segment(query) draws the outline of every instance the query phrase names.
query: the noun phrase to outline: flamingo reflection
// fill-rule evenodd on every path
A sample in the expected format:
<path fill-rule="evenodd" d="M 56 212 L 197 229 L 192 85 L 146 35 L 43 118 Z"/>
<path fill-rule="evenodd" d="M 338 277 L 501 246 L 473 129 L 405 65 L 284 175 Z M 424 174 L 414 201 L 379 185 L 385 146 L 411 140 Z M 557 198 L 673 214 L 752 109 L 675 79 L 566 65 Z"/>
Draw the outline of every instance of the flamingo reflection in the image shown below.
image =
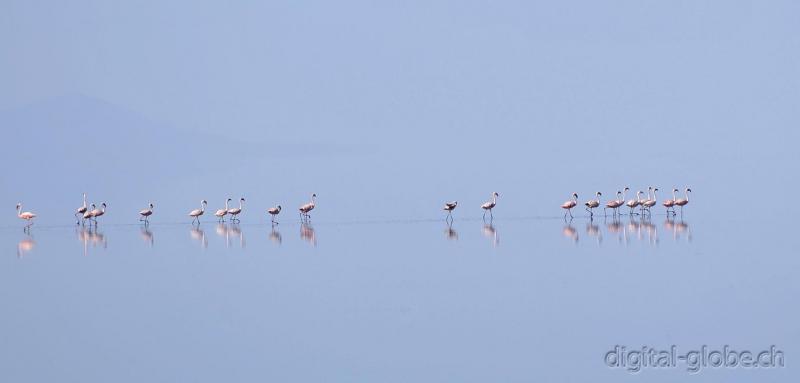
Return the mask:
<path fill-rule="evenodd" d="M 271 231 L 269 235 L 269 239 L 273 242 L 278 244 L 279 246 L 282 242 L 282 237 L 280 232 L 276 229 L 277 225 L 273 225 Z"/>
<path fill-rule="evenodd" d="M 17 250 L 17 257 L 20 258 L 26 255 L 35 247 L 35 242 L 30 236 L 23 239 L 18 243 Z"/>
<path fill-rule="evenodd" d="M 484 236 L 488 238 L 492 241 L 493 246 L 496 247 L 499 245 L 499 239 L 496 228 L 493 224 L 489 223 L 490 224 L 484 224 L 482 231 Z"/>
<path fill-rule="evenodd" d="M 594 224 L 592 220 L 586 224 L 586 232 L 589 237 L 591 237 L 595 238 L 598 245 L 602 244 L 602 234 L 600 229 L 598 225 Z"/>
<path fill-rule="evenodd" d="M 457 231 L 453 229 L 452 224 L 452 220 L 448 221 L 446 222 L 448 222 L 447 227 L 445 231 L 446 238 L 449 240 L 458 240 L 458 235 Z"/>
<path fill-rule="evenodd" d="M 300 235 L 301 239 L 306 241 L 310 243 L 316 248 L 317 243 L 315 231 L 313 227 L 307 222 L 302 222 L 300 229 Z"/>
<path fill-rule="evenodd" d="M 568 223 L 568 224 L 564 226 L 562 230 L 562 234 L 566 237 L 572 239 L 574 243 L 578 244 L 579 238 L 578 233 L 576 229 L 572 226 L 571 221 L 570 219 Z"/>
<path fill-rule="evenodd" d="M 153 234 L 149 229 L 149 225 L 141 227 L 141 236 L 142 240 L 149 244 L 150 247 L 152 248 L 154 244 L 154 239 Z"/>
<path fill-rule="evenodd" d="M 202 248 L 207 248 L 208 246 L 208 242 L 203 229 L 200 228 L 196 226 L 191 229 L 190 230 L 190 235 L 192 239 L 197 241 L 201 243 Z"/>

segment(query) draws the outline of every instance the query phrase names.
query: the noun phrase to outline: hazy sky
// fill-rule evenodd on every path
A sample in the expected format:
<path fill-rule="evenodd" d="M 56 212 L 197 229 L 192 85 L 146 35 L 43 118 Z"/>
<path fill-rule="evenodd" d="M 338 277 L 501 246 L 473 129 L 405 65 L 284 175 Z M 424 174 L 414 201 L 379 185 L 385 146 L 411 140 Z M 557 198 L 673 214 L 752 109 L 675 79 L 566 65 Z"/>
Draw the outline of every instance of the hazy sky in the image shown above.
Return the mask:
<path fill-rule="evenodd" d="M 58 180 L 64 172 L 45 177 L 51 160 L 98 178 L 83 184 L 60 182 L 70 202 L 84 189 L 120 184 L 108 175 L 166 171 L 172 159 L 197 153 L 196 168 L 180 165 L 183 175 L 191 168 L 198 178 L 171 188 L 205 187 L 216 201 L 226 195 L 281 188 L 283 193 L 262 203 L 291 198 L 290 205 L 301 204 L 312 190 L 340 200 L 357 192 L 372 196 L 385 193 L 402 204 L 423 199 L 417 212 L 433 211 L 443 200 L 460 199 L 479 205 L 494 189 L 505 193 L 504 200 L 543 214 L 575 191 L 588 196 L 598 189 L 610 194 L 625 184 L 637 188 L 697 185 L 713 176 L 716 182 L 698 188 L 712 195 L 736 186 L 749 187 L 775 181 L 774 188 L 798 186 L 782 175 L 796 168 L 800 93 L 800 5 L 796 2 L 653 1 L 595 2 L 404 1 L 400 2 L 314 1 L 210 3 L 198 2 L 13 1 L 4 3 L 0 21 L 0 122 L 18 144 L 39 148 L 2 177 L 4 204 L 23 198 L 42 207 L 46 199 L 31 194 L 47 187 L 40 179 Z M 144 136 L 171 130 L 176 135 L 141 153 L 162 153 L 159 169 L 144 170 L 134 162 L 109 169 L 102 160 L 88 165 L 48 153 L 54 130 L 70 130 L 82 123 L 86 136 L 100 137 L 112 152 L 125 143 L 125 121 Z M 244 189 L 214 193 L 219 184 L 237 185 Z M 20 190 L 16 177 L 38 174 Z M 148 198 L 138 195 L 127 209 L 145 205 Z M 368 198 L 371 211 L 384 205 L 378 197 Z M 32 150 L 15 148 L 5 154 L 11 158 Z M 185 197 L 188 202 L 206 197 L 200 192 Z M 108 116 L 121 124 L 110 124 L 93 114 Z M 52 116 L 47 124 L 33 117 Z M 112 153 L 93 157 L 108 160 Z"/>

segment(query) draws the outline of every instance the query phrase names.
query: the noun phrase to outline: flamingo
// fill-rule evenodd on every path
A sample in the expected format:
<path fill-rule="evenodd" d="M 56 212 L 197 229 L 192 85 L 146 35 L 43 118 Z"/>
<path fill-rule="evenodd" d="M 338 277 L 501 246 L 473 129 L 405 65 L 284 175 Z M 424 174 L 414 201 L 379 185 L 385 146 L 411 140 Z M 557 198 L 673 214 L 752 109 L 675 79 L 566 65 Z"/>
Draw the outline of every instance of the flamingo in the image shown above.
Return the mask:
<path fill-rule="evenodd" d="M 598 207 L 600 204 L 600 197 L 602 193 L 598 191 L 596 194 L 596 199 L 587 201 L 584 205 L 585 205 L 585 210 L 589 212 L 590 214 L 590 218 L 593 217 L 593 209 Z"/>
<path fill-rule="evenodd" d="M 645 205 L 651 198 L 652 189 L 651 185 L 649 188 L 648 186 L 648 190 L 646 198 L 642 199 L 639 204 L 641 214 L 644 215 Z"/>
<path fill-rule="evenodd" d="M 84 221 L 89 220 L 91 220 L 92 216 L 92 212 L 95 210 L 96 206 L 94 203 L 92 203 L 89 208 L 85 211 L 82 217 L 82 218 Z"/>
<path fill-rule="evenodd" d="M 36 216 L 37 215 L 31 212 L 22 212 L 22 204 L 18 203 L 16 206 L 18 219 L 19 218 L 25 220 L 28 222 L 26 226 L 25 227 L 26 230 L 30 228 L 31 225 L 33 225 L 33 220 Z"/>
<path fill-rule="evenodd" d="M 141 217 L 140 216 L 140 221 L 146 222 L 144 223 L 146 224 L 150 223 L 149 222 L 149 216 L 153 214 L 153 211 L 154 207 L 153 203 L 149 203 L 149 208 L 141 210 L 139 213 Z"/>
<path fill-rule="evenodd" d="M 231 221 L 232 223 L 236 222 L 240 222 L 237 217 L 242 211 L 243 207 L 243 202 L 244 204 L 245 200 L 242 196 L 239 201 L 240 203 L 238 208 L 232 208 L 228 210 L 228 214 L 232 215 L 231 216 Z"/>
<path fill-rule="evenodd" d="M 494 192 L 492 194 L 491 200 L 483 204 L 481 207 L 484 211 L 483 217 L 485 220 L 485 214 L 487 210 L 490 214 L 490 217 L 493 219 L 492 209 L 496 206 L 496 200 L 500 193 Z"/>
<path fill-rule="evenodd" d="M 91 218 L 94 222 L 96 227 L 97 223 L 97 217 L 104 215 L 107 206 L 105 202 L 101 204 L 101 209 L 96 209 L 96 208 L 91 211 Z"/>
<path fill-rule="evenodd" d="M 447 214 L 446 220 L 449 219 L 447 218 L 452 219 L 452 212 L 457 206 L 458 202 L 457 201 L 453 201 L 451 202 L 446 202 L 443 208 L 444 211 L 447 211 L 448 216 Z"/>
<path fill-rule="evenodd" d="M 198 226 L 200 223 L 199 217 L 203 215 L 207 204 L 207 200 L 201 200 L 201 208 L 199 209 L 192 210 L 188 215 L 193 218 L 192 223 L 194 223 L 196 219 Z"/>
<path fill-rule="evenodd" d="M 88 208 L 87 206 L 86 193 L 83 193 L 83 205 L 77 209 L 75 214 L 74 215 L 76 218 L 76 224 L 77 226 L 80 222 L 80 216 L 87 212 Z"/>
<path fill-rule="evenodd" d="M 266 211 L 271 215 L 271 222 L 277 224 L 277 223 L 275 220 L 276 217 L 280 212 L 282 208 L 280 205 L 278 205 L 276 206 L 271 208 Z"/>
<path fill-rule="evenodd" d="M 685 189 L 685 198 L 681 198 L 674 201 L 674 204 L 681 207 L 681 214 L 683 211 L 683 207 L 689 203 L 689 194 L 692 190 L 690 188 L 686 188 L 688 189 Z"/>
<path fill-rule="evenodd" d="M 574 198 L 565 202 L 561 205 L 561 208 L 566 209 L 566 212 L 564 216 L 566 218 L 567 213 L 569 214 L 570 218 L 573 218 L 573 215 L 571 213 L 571 209 L 577 205 L 578 196 L 577 193 L 573 193 L 572 197 Z"/>
<path fill-rule="evenodd" d="M 299 210 L 301 214 L 301 221 L 304 217 L 306 219 L 310 219 L 310 215 L 308 213 L 315 208 L 316 202 L 316 194 L 314 193 L 311 197 L 311 202 L 308 203 L 303 205 L 299 208 Z"/>
<path fill-rule="evenodd" d="M 232 202 L 232 198 L 228 198 L 225 203 L 225 207 L 226 208 L 217 210 L 214 214 L 218 218 L 218 222 L 224 222 L 224 216 L 228 214 L 229 207 L 228 205 L 231 200 Z"/>
<path fill-rule="evenodd" d="M 674 210 L 675 200 L 677 199 L 676 196 L 676 192 L 678 192 L 678 189 L 673 189 L 673 199 L 663 201 L 662 205 L 666 208 L 666 212 L 667 216 L 670 212 L 674 215 L 676 214 Z M 672 211 L 670 211 L 670 208 L 672 208 Z"/>
<path fill-rule="evenodd" d="M 646 201 L 642 202 L 642 205 L 643 209 L 646 209 L 647 213 L 650 214 L 650 209 L 651 207 L 656 205 L 657 203 L 657 194 L 656 194 L 659 189 L 657 188 L 653 188 L 651 187 L 653 196 L 654 197 L 650 198 L 650 191 L 648 191 L 648 198 Z"/>
<path fill-rule="evenodd" d="M 638 215 L 638 213 L 635 213 L 634 210 L 635 207 L 640 205 L 641 203 L 641 196 L 639 196 L 643 193 L 642 191 L 638 191 L 636 195 L 637 199 L 636 200 L 632 199 L 626 202 L 626 207 L 627 205 L 630 209 L 629 215 Z"/>
<path fill-rule="evenodd" d="M 604 208 L 604 215 L 605 215 L 608 208 L 612 209 L 614 215 L 618 214 L 617 213 L 617 209 L 622 205 L 624 200 L 624 196 L 623 192 L 619 191 L 616 194 L 616 199 L 607 202 Z"/>

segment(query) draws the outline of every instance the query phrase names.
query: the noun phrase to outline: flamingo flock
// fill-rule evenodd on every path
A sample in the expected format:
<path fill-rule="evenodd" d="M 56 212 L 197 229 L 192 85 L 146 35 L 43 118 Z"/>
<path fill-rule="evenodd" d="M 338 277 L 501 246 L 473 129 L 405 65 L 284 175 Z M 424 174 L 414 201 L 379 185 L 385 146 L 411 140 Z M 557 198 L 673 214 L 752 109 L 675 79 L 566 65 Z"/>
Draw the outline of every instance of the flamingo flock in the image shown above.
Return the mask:
<path fill-rule="evenodd" d="M 651 215 L 651 210 L 658 202 L 657 194 L 660 189 L 653 187 L 648 187 L 647 193 L 641 190 L 637 191 L 634 198 L 626 199 L 630 188 L 626 187 L 616 193 L 616 198 L 605 202 L 604 209 L 604 215 L 610 208 L 614 217 L 622 214 L 619 210 L 623 205 L 628 207 L 628 215 L 638 215 L 647 216 Z M 83 225 L 88 221 L 90 225 L 98 226 L 98 218 L 106 214 L 107 203 L 101 202 L 99 209 L 95 203 L 88 204 L 86 193 L 83 193 L 83 204 L 75 210 L 74 216 L 77 224 Z M 226 216 L 230 216 L 230 223 L 239 223 L 246 199 L 242 196 L 239 200 L 239 207 L 230 207 L 231 198 L 227 198 L 222 209 L 218 209 L 214 214 L 220 223 L 224 223 Z M 678 198 L 677 194 L 679 191 L 676 187 L 672 192 L 672 199 L 661 201 L 668 215 L 676 216 L 675 206 L 680 207 L 682 214 L 684 208 L 689 202 L 690 187 L 685 189 L 683 198 Z M 306 223 L 310 222 L 311 217 L 310 212 L 315 209 L 317 202 L 317 195 L 313 192 L 309 201 L 298 208 L 300 215 L 301 222 Z M 489 200 L 480 206 L 483 211 L 483 219 L 486 220 L 486 213 L 493 221 L 493 210 L 496 206 L 499 193 L 493 191 Z M 572 211 L 579 203 L 579 197 L 577 193 L 572 193 L 571 198 L 559 206 L 565 210 L 564 217 L 574 218 Z M 198 209 L 191 210 L 187 215 L 193 219 L 190 223 L 200 225 L 200 219 L 204 214 L 209 203 L 203 198 Z M 27 232 L 38 215 L 29 211 L 22 212 L 22 203 L 17 203 L 17 217 L 28 222 L 24 228 Z M 593 199 L 588 200 L 583 204 L 591 219 L 595 209 L 600 207 L 602 193 L 598 191 Z M 154 213 L 154 205 L 151 201 L 146 208 L 139 211 L 139 221 L 149 226 L 150 218 Z M 458 200 L 444 203 L 443 209 L 447 214 L 445 218 L 447 222 L 453 222 L 453 213 L 458 205 Z M 272 225 L 278 224 L 276 219 L 283 209 L 280 204 L 266 210 L 270 216 Z"/>
<path fill-rule="evenodd" d="M 631 190 L 627 186 L 621 191 L 617 191 L 615 199 L 607 201 L 604 206 L 604 214 L 607 214 L 607 210 L 611 208 L 613 216 L 618 216 L 622 214 L 619 210 L 623 205 L 628 207 L 628 215 L 632 216 L 636 215 L 651 216 L 651 208 L 657 204 L 658 200 L 657 194 L 660 189 L 650 186 L 644 198 L 645 191 L 640 190 L 635 193 L 636 198 L 626 199 L 627 193 Z M 680 190 L 676 188 L 673 191 L 673 198 L 663 201 L 662 204 L 666 209 L 666 215 L 676 215 L 675 206 L 681 206 L 681 214 L 683 211 L 683 207 L 689 203 L 689 194 L 692 190 L 689 187 L 684 190 L 685 194 L 684 198 L 677 198 L 676 193 Z M 578 204 L 578 197 L 577 193 L 573 193 L 571 199 L 563 203 L 560 207 L 566 210 L 563 218 L 573 218 L 571 211 Z M 595 198 L 584 203 L 585 209 L 590 215 L 591 219 L 594 214 L 593 209 L 600 206 L 600 197 L 602 193 L 598 191 Z"/>

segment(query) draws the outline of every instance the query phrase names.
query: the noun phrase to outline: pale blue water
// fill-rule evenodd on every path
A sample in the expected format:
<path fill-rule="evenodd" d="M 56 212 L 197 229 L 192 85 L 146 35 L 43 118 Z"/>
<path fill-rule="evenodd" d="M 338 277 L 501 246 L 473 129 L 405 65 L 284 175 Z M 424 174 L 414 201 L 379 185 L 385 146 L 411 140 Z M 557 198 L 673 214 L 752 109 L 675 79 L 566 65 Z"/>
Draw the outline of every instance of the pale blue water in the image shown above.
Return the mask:
<path fill-rule="evenodd" d="M 769 224 L 716 215 L 699 217 L 688 209 L 683 219 L 669 220 L 657 213 L 649 220 L 576 219 L 566 225 L 561 218 L 496 218 L 491 226 L 478 219 L 456 219 L 451 227 L 442 221 L 313 222 L 310 227 L 287 221 L 273 228 L 266 224 L 223 225 L 204 221 L 198 229 L 186 224 L 102 225 L 96 231 L 70 227 L 34 227 L 30 237 L 17 228 L 3 228 L 0 238 L 8 250 L 1 265 L 0 292 L 5 308 L 1 319 L 3 374 L 10 381 L 152 381 L 287 380 L 380 381 L 591 380 L 626 380 L 672 381 L 688 377 L 685 369 L 644 370 L 637 375 L 604 366 L 603 355 L 616 345 L 697 348 L 703 345 L 759 350 L 775 345 L 785 352 L 790 364 L 797 345 L 797 312 L 791 308 L 798 291 L 795 275 L 799 264 L 791 246 Z M 789 379 L 795 370 L 790 366 L 776 370 L 707 369 L 700 374 L 706 381 L 725 381 L 742 377 Z M 770 242 L 771 252 L 761 251 Z"/>

